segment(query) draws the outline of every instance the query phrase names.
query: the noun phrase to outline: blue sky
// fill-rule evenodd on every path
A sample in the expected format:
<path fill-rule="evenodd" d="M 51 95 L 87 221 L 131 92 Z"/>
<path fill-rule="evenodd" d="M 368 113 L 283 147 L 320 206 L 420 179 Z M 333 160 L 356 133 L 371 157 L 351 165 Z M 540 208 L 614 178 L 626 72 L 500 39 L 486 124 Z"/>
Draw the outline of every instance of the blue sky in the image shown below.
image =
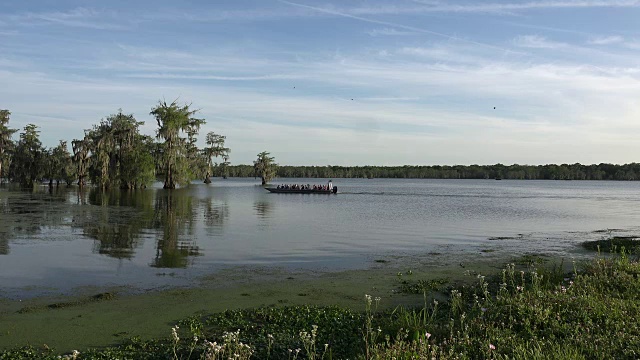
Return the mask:
<path fill-rule="evenodd" d="M 161 99 L 191 103 L 207 121 L 200 136 L 211 130 L 226 136 L 233 164 L 250 163 L 261 150 L 270 151 L 279 163 L 295 165 L 514 164 L 640 162 L 640 0 L 444 1 L 417 0 L 359 1 L 291 0 L 231 1 L 4 1 L 0 2 L 0 107 L 12 111 L 11 126 L 20 128 L 29 123 L 40 125 L 45 146 L 82 137 L 84 130 L 120 108 L 144 122 L 143 132 L 153 135 L 156 125 L 148 112 Z"/>

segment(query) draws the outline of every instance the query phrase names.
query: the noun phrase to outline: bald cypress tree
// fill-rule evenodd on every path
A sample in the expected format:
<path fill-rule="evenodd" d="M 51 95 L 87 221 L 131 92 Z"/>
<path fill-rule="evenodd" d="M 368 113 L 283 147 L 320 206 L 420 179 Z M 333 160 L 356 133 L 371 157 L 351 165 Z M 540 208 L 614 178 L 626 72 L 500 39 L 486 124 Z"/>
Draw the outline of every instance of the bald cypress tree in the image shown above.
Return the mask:
<path fill-rule="evenodd" d="M 222 165 L 223 164 L 228 164 L 229 155 L 230 149 L 225 147 L 225 143 L 226 137 L 212 132 L 208 132 L 206 138 L 206 142 L 207 146 L 201 151 L 206 161 L 206 168 L 204 182 L 209 184 L 211 181 L 210 177 L 212 176 L 213 158 L 221 157 L 223 161 Z"/>
<path fill-rule="evenodd" d="M 262 183 L 264 185 L 266 184 L 275 177 L 277 169 L 277 164 L 274 162 L 275 158 L 270 156 L 270 152 L 263 151 L 257 155 L 258 157 L 256 161 L 254 161 L 254 176 L 258 176 L 261 177 Z"/>
<path fill-rule="evenodd" d="M 173 189 L 178 185 L 188 185 L 198 171 L 194 171 L 192 161 L 196 160 L 193 148 L 194 144 L 193 140 L 199 130 L 201 125 L 205 123 L 204 119 L 194 118 L 197 111 L 190 109 L 190 105 L 178 105 L 177 100 L 168 105 L 165 101 L 161 101 L 150 112 L 156 119 L 158 126 L 156 138 L 165 140 L 160 149 L 160 159 L 164 176 L 164 189 Z"/>
<path fill-rule="evenodd" d="M 11 138 L 18 129 L 12 129 L 8 127 L 10 116 L 9 110 L 0 110 L 0 184 L 6 176 L 4 172 L 8 166 L 10 162 L 10 153 L 14 147 L 14 143 Z"/>
<path fill-rule="evenodd" d="M 44 173 L 44 151 L 39 136 L 40 131 L 37 130 L 37 126 L 33 124 L 28 124 L 20 134 L 20 138 L 17 142 L 13 159 L 10 168 L 10 173 L 13 181 L 19 182 L 21 186 L 27 188 L 32 188 L 37 180 L 41 179 Z"/>

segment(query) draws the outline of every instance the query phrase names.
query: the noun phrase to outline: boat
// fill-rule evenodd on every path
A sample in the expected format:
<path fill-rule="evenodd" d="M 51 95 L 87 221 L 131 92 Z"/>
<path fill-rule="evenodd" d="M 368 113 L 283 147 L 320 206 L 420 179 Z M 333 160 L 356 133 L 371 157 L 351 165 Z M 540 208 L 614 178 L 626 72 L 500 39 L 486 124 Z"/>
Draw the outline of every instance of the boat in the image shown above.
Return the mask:
<path fill-rule="evenodd" d="M 336 194 L 337 192 L 337 188 L 335 185 L 332 190 L 305 189 L 294 189 L 272 188 L 264 188 L 267 190 L 272 193 L 280 193 L 303 194 Z"/>

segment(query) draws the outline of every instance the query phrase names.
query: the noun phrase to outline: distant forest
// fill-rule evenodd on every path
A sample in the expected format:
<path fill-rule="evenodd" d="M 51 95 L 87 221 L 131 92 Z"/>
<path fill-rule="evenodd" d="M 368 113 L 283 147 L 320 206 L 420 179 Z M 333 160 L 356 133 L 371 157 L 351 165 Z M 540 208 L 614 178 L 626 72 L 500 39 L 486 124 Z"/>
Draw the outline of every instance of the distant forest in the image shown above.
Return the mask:
<path fill-rule="evenodd" d="M 259 153 L 252 165 L 230 165 L 230 148 L 225 146 L 226 136 L 212 132 L 206 134 L 204 147 L 197 146 L 199 131 L 207 120 L 196 117 L 197 110 L 192 109 L 190 104 L 181 105 L 176 102 L 160 101 L 150 110 L 157 124 L 155 137 L 141 134 L 139 130 L 144 123 L 121 110 L 102 119 L 84 132 L 84 137 L 71 140 L 71 152 L 67 140 L 61 140 L 56 147 L 45 147 L 40 140 L 40 130 L 36 124 L 28 124 L 21 130 L 9 127 L 11 111 L 0 109 L 0 184 L 9 181 L 27 189 L 46 180 L 51 188 L 65 182 L 68 187 L 75 183 L 81 187 L 87 184 L 105 189 L 114 188 L 130 189 L 141 188 L 160 178 L 167 189 L 185 186 L 198 178 L 209 184 L 212 176 L 231 177 L 260 177 L 264 185 L 275 177 L 292 178 L 403 178 L 446 179 L 508 179 L 531 180 L 640 180 L 640 164 L 635 163 L 619 165 L 601 163 L 596 165 L 569 164 L 553 165 L 511 165 L 395 166 L 279 166 L 267 150 Z"/>
<path fill-rule="evenodd" d="M 406 165 L 402 166 L 279 166 L 276 171 L 277 177 L 304 178 L 396 178 L 449 179 L 497 179 L 540 180 L 640 180 L 640 163 L 634 163 L 619 165 L 605 163 L 589 165 L 577 164 L 520 165 L 516 164 L 512 165 L 497 164 L 493 165 L 415 166 Z M 227 176 L 234 177 L 254 177 L 254 165 L 229 165 L 224 170 Z M 213 174 L 219 176 L 224 175 L 220 170 Z"/>

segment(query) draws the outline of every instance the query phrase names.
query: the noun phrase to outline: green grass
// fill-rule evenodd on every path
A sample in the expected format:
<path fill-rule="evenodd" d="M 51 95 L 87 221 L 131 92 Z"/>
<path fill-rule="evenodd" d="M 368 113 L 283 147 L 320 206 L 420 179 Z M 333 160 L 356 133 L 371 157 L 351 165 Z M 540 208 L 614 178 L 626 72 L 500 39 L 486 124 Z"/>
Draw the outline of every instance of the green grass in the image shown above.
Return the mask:
<path fill-rule="evenodd" d="M 477 276 L 475 284 L 448 290 L 435 300 L 423 285 L 423 301 L 414 307 L 399 307 L 394 310 L 377 311 L 370 297 L 363 303 L 363 312 L 337 307 L 295 306 L 255 308 L 194 316 L 177 322 L 175 338 L 171 334 L 171 325 L 167 325 L 167 338 L 148 341 L 130 339 L 115 347 L 81 350 L 76 359 L 204 359 L 212 347 L 203 339 L 220 344 L 230 344 L 228 349 L 237 349 L 239 341 L 250 346 L 252 359 L 420 359 L 424 358 L 459 359 L 635 359 L 640 357 L 640 286 L 640 263 L 624 253 L 606 258 L 598 257 L 569 274 L 565 273 L 561 263 L 521 272 L 514 264 L 508 264 L 502 272 L 492 277 Z M 48 349 L 23 348 L 0 352 L 0 359 L 55 359 L 59 354 Z M 236 346 L 229 342 L 229 333 L 237 334 Z"/>
<path fill-rule="evenodd" d="M 623 249 L 628 252 L 635 254 L 639 253 L 640 247 L 640 237 L 636 236 L 615 236 L 604 239 L 584 242 L 583 247 L 588 250 L 604 252 L 608 253 L 621 251 Z"/>

